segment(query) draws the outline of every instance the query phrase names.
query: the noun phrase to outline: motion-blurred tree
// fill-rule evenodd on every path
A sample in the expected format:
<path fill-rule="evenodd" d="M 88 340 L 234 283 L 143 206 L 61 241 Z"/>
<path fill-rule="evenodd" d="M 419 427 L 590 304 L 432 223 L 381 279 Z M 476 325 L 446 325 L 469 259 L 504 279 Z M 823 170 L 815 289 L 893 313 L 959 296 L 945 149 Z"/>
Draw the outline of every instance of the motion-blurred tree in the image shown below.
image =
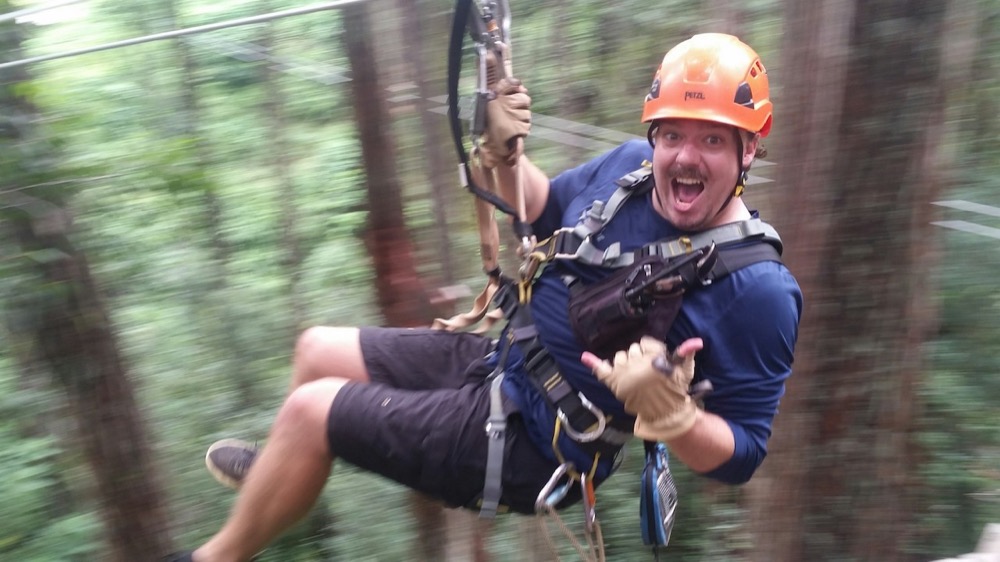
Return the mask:
<path fill-rule="evenodd" d="M 402 189 L 395 165 L 395 153 L 386 106 L 384 90 L 380 85 L 376 62 L 372 51 L 366 4 L 347 4 L 343 9 L 344 24 L 343 39 L 352 71 L 351 86 L 368 192 L 368 223 L 364 235 L 376 275 L 375 284 L 379 305 L 388 326 L 426 326 L 435 318 L 427 293 L 417 271 L 412 240 L 408 232 L 403 211 Z"/>
<path fill-rule="evenodd" d="M 376 290 L 381 311 L 386 322 L 392 326 L 428 326 L 436 315 L 417 269 L 413 243 L 405 222 L 401 183 L 397 174 L 395 146 L 390 133 L 391 125 L 371 43 L 371 32 L 366 3 L 345 6 L 343 39 L 351 66 L 353 98 L 366 175 L 369 211 L 365 240 L 376 272 Z M 453 536 L 461 536 L 460 526 L 471 521 L 450 521 L 441 511 L 441 505 L 414 494 L 411 498 L 412 513 L 418 518 L 419 532 L 416 555 L 427 560 L 441 558 L 449 547 L 467 549 L 460 558 L 485 560 L 481 542 L 447 544 L 448 526 Z"/>
<path fill-rule="evenodd" d="M 930 204 L 941 190 L 939 167 L 946 92 L 941 73 L 942 41 L 947 1 L 871 0 L 851 2 L 786 2 L 783 87 L 776 105 L 782 125 L 780 183 L 787 190 L 777 222 L 789 241 L 785 259 L 802 284 L 807 304 L 796 354 L 795 371 L 775 429 L 773 458 L 750 486 L 754 493 L 754 523 L 758 536 L 755 560 L 908 560 L 913 539 L 917 481 L 915 431 L 920 405 L 916 390 L 924 370 L 923 347 L 933 329 L 933 307 L 928 306 L 929 274 L 934 263 Z"/>
<path fill-rule="evenodd" d="M 45 140 L 39 126 L 41 116 L 29 96 L 29 77 L 23 66 L 0 70 L 0 216 L 18 251 L 14 258 L 34 279 L 31 294 L 22 294 L 18 329 L 28 331 L 43 363 L 67 395 L 69 406 L 77 423 L 78 438 L 95 475 L 108 543 L 108 558 L 122 562 L 160 557 L 169 550 L 164 497 L 155 473 L 145 427 L 109 315 L 85 257 L 73 241 L 72 216 L 69 206 L 74 180 L 60 178 L 58 153 L 50 139 Z M 20 29 L 9 21 L 0 23 L 0 56 L 4 61 L 22 57 Z M 5 0 L 0 0 L 0 14 L 10 11 L 13 6 Z"/>

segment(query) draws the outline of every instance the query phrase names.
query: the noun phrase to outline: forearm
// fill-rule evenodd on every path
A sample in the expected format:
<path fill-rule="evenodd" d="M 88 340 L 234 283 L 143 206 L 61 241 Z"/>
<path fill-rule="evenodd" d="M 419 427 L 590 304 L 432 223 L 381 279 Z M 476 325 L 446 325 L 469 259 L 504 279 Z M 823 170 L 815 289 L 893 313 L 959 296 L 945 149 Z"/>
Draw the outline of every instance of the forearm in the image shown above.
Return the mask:
<path fill-rule="evenodd" d="M 514 172 L 520 173 L 522 179 L 525 204 L 526 219 L 528 223 L 534 222 L 541 214 L 547 201 L 549 190 L 549 177 L 532 163 L 527 156 L 521 155 L 517 168 L 512 168 L 502 163 L 495 168 L 501 197 L 512 205 L 516 205 L 517 200 L 516 193 L 517 179 Z"/>
<path fill-rule="evenodd" d="M 699 410 L 698 418 L 690 430 L 666 442 L 672 456 L 678 459 L 695 472 L 704 473 L 714 470 L 732 458 L 735 451 L 735 438 L 729 424 L 722 418 L 714 414 Z"/>

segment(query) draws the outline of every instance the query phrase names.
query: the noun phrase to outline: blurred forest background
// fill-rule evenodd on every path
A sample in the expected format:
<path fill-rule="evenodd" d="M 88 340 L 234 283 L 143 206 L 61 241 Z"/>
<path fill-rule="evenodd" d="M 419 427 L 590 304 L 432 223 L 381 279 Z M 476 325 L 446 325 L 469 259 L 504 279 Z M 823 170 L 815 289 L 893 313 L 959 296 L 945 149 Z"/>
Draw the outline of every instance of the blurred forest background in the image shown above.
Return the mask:
<path fill-rule="evenodd" d="M 444 111 L 446 56 L 452 4 L 444 0 L 372 0 L 285 18 L 30 64 L 8 63 L 132 38 L 306 6 L 291 0 L 89 0 L 20 18 L 0 16 L 0 548 L 0 559 L 24 561 L 154 560 L 161 553 L 198 544 L 219 528 L 233 499 L 202 467 L 205 448 L 220 437 L 263 439 L 285 391 L 295 334 L 308 325 L 425 324 L 435 315 L 468 308 L 471 298 L 446 288 L 482 286 L 471 197 L 459 187 Z M 514 69 L 531 90 L 535 122 L 527 154 L 553 174 L 645 132 L 638 115 L 653 72 L 666 49 L 698 31 L 729 31 L 758 49 L 769 71 L 776 111 L 768 161 L 756 164 L 747 200 L 784 234 L 787 262 L 802 284 L 807 302 L 794 375 L 777 421 L 770 456 L 750 485 L 719 487 L 678 468 L 681 510 L 665 560 L 928 560 L 972 551 L 985 523 L 1000 521 L 1000 289 L 1000 5 L 994 0 L 615 0 L 512 0 Z M 440 536 L 421 534 L 406 491 L 341 464 L 310 518 L 260 556 L 267 561 L 440 559 L 445 557 Z M 610 560 L 649 560 L 638 531 L 639 448 L 597 496 Z M 545 548 L 524 544 L 522 517 L 506 517 L 482 539 L 477 560 L 546 560 Z M 0 0 L 0 15 L 25 11 L 38 3 Z M 469 53 L 460 91 L 472 93 Z"/>

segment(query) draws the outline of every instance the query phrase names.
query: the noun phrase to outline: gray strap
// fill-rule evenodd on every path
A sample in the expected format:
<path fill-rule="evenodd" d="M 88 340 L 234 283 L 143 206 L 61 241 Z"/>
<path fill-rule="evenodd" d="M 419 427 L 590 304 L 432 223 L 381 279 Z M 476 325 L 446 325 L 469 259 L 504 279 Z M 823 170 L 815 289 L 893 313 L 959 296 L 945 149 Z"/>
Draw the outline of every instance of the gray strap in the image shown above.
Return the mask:
<path fill-rule="evenodd" d="M 490 395 L 490 414 L 485 426 L 485 430 L 489 439 L 485 477 L 480 514 L 480 518 L 491 519 L 496 516 L 502 491 L 502 470 L 507 418 L 503 410 L 501 383 L 505 375 L 502 371 L 491 380 Z"/>
<path fill-rule="evenodd" d="M 741 241 L 758 240 L 770 242 L 780 249 L 781 245 L 780 237 L 773 227 L 759 219 L 755 218 L 747 220 L 730 223 L 715 228 L 670 240 L 655 242 L 644 247 L 646 255 L 657 255 L 669 258 L 685 254 L 714 243 L 718 246 Z M 636 259 L 636 252 L 622 253 L 618 243 L 612 244 L 605 250 L 598 249 L 588 239 L 583 241 L 575 254 L 571 256 L 555 256 L 564 259 L 571 259 L 592 265 L 598 265 L 606 267 L 620 267 L 631 265 Z"/>
<path fill-rule="evenodd" d="M 771 226 L 757 218 L 731 223 L 705 231 L 674 239 L 655 242 L 644 246 L 640 252 L 630 252 L 622 253 L 620 244 L 615 243 L 602 250 L 592 243 L 591 238 L 609 223 L 632 195 L 638 192 L 645 193 L 640 187 L 652 174 L 651 164 L 644 162 L 642 167 L 615 181 L 618 187 L 607 202 L 595 201 L 576 227 L 557 230 L 550 238 L 535 246 L 535 251 L 545 255 L 544 261 L 557 260 L 576 261 L 590 265 L 615 268 L 631 265 L 637 258 L 637 253 L 644 255 L 656 255 L 669 258 L 685 254 L 714 243 L 718 246 L 746 240 L 757 240 L 769 242 L 781 253 L 781 239 Z"/>
<path fill-rule="evenodd" d="M 581 240 L 585 240 L 603 228 L 607 223 L 611 221 L 627 200 L 639 189 L 639 185 L 646 181 L 652 173 L 651 163 L 644 162 L 642 167 L 620 178 L 616 183 L 619 187 L 606 202 L 600 201 L 594 201 L 588 212 L 573 230 L 574 234 Z"/>
<path fill-rule="evenodd" d="M 610 426 L 606 426 L 603 433 L 600 438 L 604 442 L 616 445 L 623 445 L 627 443 L 632 439 L 633 435 L 631 432 L 627 432 L 616 429 Z"/>

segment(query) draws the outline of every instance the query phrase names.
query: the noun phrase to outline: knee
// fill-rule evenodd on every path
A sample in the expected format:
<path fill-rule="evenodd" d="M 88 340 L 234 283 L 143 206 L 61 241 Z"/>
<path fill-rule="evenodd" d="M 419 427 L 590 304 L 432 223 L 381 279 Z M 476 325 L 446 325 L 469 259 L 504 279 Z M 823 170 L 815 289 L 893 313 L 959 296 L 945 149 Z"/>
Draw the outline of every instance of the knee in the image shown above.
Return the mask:
<path fill-rule="evenodd" d="M 303 384 L 291 392 L 286 399 L 278 415 L 275 425 L 287 428 L 300 435 L 311 434 L 315 432 L 325 433 L 329 412 L 337 393 L 346 381 L 339 379 L 324 379 Z"/>
<path fill-rule="evenodd" d="M 365 374 L 360 349 L 359 332 L 358 328 L 322 327 L 324 326 L 308 328 L 297 339 L 294 355 L 294 387 L 322 378 L 334 376 L 357 380 L 364 380 Z"/>
<path fill-rule="evenodd" d="M 294 354 L 296 362 L 308 362 L 315 361 L 317 355 L 327 352 L 335 343 L 336 339 L 333 333 L 339 328 L 334 328 L 322 326 L 315 326 L 307 329 L 302 332 L 297 339 Z"/>

